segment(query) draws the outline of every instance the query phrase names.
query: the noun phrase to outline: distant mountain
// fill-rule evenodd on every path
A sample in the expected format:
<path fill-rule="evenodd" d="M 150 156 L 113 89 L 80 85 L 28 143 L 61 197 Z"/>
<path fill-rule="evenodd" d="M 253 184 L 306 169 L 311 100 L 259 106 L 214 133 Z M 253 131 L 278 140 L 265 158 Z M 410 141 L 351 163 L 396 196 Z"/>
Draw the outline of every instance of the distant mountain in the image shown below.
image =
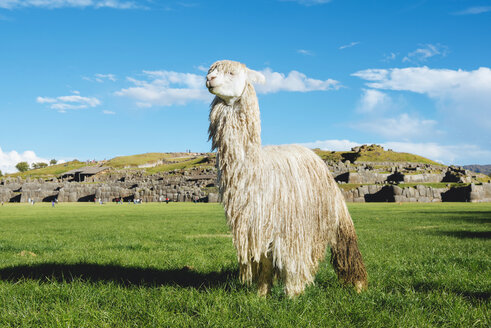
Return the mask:
<path fill-rule="evenodd" d="M 477 173 L 482 173 L 488 175 L 490 175 L 491 173 L 491 164 L 485 165 L 481 165 L 475 164 L 473 165 L 465 165 L 463 166 L 465 169 L 473 171 Z"/>

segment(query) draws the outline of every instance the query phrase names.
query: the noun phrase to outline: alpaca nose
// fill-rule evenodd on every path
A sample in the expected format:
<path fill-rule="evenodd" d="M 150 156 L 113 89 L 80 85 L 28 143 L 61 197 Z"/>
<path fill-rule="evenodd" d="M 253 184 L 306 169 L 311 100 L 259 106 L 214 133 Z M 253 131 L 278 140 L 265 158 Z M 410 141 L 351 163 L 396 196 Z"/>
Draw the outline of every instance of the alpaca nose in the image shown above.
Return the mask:
<path fill-rule="evenodd" d="M 207 76 L 207 81 L 211 81 L 217 77 L 215 76 Z"/>

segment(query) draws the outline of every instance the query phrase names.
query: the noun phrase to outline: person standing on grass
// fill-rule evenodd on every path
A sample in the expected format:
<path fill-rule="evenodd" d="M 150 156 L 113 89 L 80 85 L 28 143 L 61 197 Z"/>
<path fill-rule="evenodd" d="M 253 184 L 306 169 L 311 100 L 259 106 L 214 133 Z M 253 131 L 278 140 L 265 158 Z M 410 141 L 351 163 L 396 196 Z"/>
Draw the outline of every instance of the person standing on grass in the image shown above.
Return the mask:
<path fill-rule="evenodd" d="M 52 202 L 52 207 L 55 207 L 55 201 L 53 199 L 52 201 L 51 204 Z"/>

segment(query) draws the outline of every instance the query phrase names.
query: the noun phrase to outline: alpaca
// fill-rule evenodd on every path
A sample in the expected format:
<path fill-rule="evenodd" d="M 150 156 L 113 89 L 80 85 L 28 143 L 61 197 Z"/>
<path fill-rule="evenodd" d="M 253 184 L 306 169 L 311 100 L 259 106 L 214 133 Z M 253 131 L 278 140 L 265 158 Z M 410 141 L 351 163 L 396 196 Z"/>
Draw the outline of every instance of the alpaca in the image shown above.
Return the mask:
<path fill-rule="evenodd" d="M 301 294 L 307 285 L 313 283 L 319 262 L 324 258 L 327 245 L 331 247 L 331 261 L 341 282 L 345 284 L 352 284 L 358 292 L 367 287 L 367 276 L 361 255 L 358 249 L 356 233 L 343 197 L 325 163 L 312 150 L 296 145 L 274 146 L 261 146 L 260 129 L 260 118 L 258 102 L 252 83 L 264 83 L 265 79 L 261 73 L 248 69 L 244 64 L 227 60 L 215 62 L 208 71 L 206 85 L 210 92 L 216 96 L 211 104 L 209 119 L 209 137 L 212 141 L 212 148 L 217 150 L 217 161 L 219 188 L 228 224 L 232 231 L 234 245 L 237 251 L 241 280 L 246 283 L 257 282 L 258 294 L 264 296 L 270 293 L 274 276 L 284 280 L 286 294 L 291 297 Z"/>

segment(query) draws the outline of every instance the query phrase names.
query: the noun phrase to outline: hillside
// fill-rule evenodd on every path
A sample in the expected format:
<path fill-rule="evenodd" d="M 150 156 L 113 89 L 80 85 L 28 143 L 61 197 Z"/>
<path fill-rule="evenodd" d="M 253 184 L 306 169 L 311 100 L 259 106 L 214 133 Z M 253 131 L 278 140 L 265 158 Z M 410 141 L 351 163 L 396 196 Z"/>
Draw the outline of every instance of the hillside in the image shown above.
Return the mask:
<path fill-rule="evenodd" d="M 198 167 L 205 168 L 213 168 L 215 161 L 216 153 L 146 153 L 137 155 L 123 156 L 118 156 L 107 161 L 91 162 L 89 164 L 75 160 L 70 162 L 55 165 L 40 169 L 31 170 L 21 173 L 8 174 L 7 176 L 13 177 L 32 178 L 42 178 L 46 179 L 58 177 L 63 173 L 86 166 L 102 166 L 111 168 L 118 171 L 133 171 L 137 170 L 142 171 L 147 174 L 152 174 L 177 170 L 186 170 Z M 438 171 L 444 169 L 446 166 L 421 156 L 408 153 L 395 152 L 391 150 L 385 150 L 381 147 L 377 145 L 365 145 L 353 148 L 351 151 L 326 151 L 318 149 L 313 149 L 324 161 L 334 163 L 349 161 L 354 164 L 361 163 L 381 163 L 376 167 L 383 171 L 385 166 L 400 163 L 413 163 L 430 165 L 436 167 Z"/>
<path fill-rule="evenodd" d="M 466 169 L 477 173 L 487 174 L 485 175 L 491 175 L 491 164 L 486 165 L 482 165 L 474 164 L 472 165 L 468 165 L 462 166 Z"/>
<path fill-rule="evenodd" d="M 44 168 L 37 169 L 33 169 L 23 172 L 19 172 L 11 174 L 6 174 L 5 177 L 18 177 L 25 178 L 29 177 L 34 178 L 49 178 L 56 177 L 60 175 L 65 172 L 76 169 L 86 166 L 94 166 L 97 164 L 88 164 L 85 162 L 81 162 L 76 160 L 64 163 L 48 166 Z"/>
<path fill-rule="evenodd" d="M 23 172 L 19 172 L 5 175 L 6 177 L 37 178 L 48 179 L 58 177 L 66 172 L 88 166 L 108 167 L 118 171 L 131 171 L 140 170 L 147 174 L 151 174 L 176 170 L 187 170 L 195 167 L 210 168 L 214 166 L 214 160 L 216 155 L 213 153 L 146 153 L 142 154 L 116 157 L 107 161 L 89 162 L 81 162 L 76 160 L 61 164 L 54 165 L 39 169 L 34 169 Z"/>
<path fill-rule="evenodd" d="M 348 160 L 352 163 L 361 162 L 390 162 L 394 163 L 403 162 L 427 164 L 442 166 L 444 165 L 421 156 L 409 153 L 397 152 L 390 150 L 384 150 L 381 146 L 375 145 L 364 145 L 359 147 L 355 147 L 350 151 L 326 151 L 318 149 L 313 150 L 325 161 L 330 161 L 335 162 Z"/>

